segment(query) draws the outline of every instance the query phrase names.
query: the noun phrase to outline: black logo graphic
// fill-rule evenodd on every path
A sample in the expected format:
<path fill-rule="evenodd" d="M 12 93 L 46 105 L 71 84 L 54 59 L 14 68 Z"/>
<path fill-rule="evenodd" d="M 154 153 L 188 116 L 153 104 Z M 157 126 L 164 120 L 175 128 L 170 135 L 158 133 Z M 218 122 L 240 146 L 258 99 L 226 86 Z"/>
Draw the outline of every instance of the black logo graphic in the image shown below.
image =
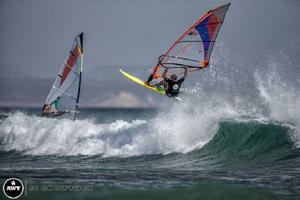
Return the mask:
<path fill-rule="evenodd" d="M 8 178 L 3 185 L 3 191 L 6 196 L 7 197 L 12 199 L 16 199 L 21 196 L 24 190 L 24 187 L 21 181 L 22 180 L 20 180 L 16 178 Z"/>

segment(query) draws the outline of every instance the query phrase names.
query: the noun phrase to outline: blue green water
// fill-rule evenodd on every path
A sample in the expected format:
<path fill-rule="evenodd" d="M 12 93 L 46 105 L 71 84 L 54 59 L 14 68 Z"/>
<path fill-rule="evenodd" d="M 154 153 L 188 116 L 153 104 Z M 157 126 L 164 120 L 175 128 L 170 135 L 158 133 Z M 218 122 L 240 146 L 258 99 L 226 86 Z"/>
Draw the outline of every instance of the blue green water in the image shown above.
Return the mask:
<path fill-rule="evenodd" d="M 243 117 L 237 118 L 223 118 L 211 124 L 200 122 L 198 113 L 192 112 L 188 113 L 182 118 L 174 112 L 168 119 L 169 112 L 163 113 L 156 109 L 81 109 L 80 118 L 74 122 L 67 119 L 51 119 L 39 117 L 39 109 L 1 109 L 0 137 L 0 172 L 1 184 L 7 177 L 19 177 L 26 185 L 26 191 L 21 198 L 28 199 L 81 199 L 85 198 L 96 199 L 298 199 L 300 195 L 300 152 L 297 146 L 297 128 L 292 124 L 275 121 L 269 121 Z"/>

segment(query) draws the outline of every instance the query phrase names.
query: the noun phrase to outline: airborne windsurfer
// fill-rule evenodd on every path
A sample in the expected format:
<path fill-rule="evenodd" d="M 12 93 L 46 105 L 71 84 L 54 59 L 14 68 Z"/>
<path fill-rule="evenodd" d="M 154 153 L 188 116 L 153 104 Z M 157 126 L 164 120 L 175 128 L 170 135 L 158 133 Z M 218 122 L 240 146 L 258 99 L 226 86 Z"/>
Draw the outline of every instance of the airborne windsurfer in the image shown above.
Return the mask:
<path fill-rule="evenodd" d="M 120 71 L 123 75 L 133 82 L 146 88 L 161 94 L 165 94 L 169 97 L 173 97 L 174 99 L 182 101 L 178 96 L 181 85 L 187 77 L 188 68 L 190 72 L 203 69 L 209 66 L 211 54 L 219 32 L 220 28 L 223 24 L 226 13 L 231 3 L 229 3 L 208 11 L 202 16 L 190 27 L 159 57 L 157 65 L 152 70 L 148 80 L 144 82 L 140 79 L 129 74 L 121 70 Z M 178 79 L 177 74 L 181 73 L 181 71 L 186 66 L 183 78 Z"/>
<path fill-rule="evenodd" d="M 169 68 L 166 68 L 162 75 L 163 80 L 157 84 L 153 85 L 158 88 L 162 85 L 163 85 L 167 96 L 170 97 L 177 97 L 177 96 L 179 93 L 180 88 L 185 79 L 187 78 L 188 74 L 188 68 L 186 67 L 185 66 L 184 71 L 185 69 L 184 74 L 182 78 L 178 80 L 178 78 L 176 74 L 172 74 L 171 76 L 167 77 L 168 69 Z"/>

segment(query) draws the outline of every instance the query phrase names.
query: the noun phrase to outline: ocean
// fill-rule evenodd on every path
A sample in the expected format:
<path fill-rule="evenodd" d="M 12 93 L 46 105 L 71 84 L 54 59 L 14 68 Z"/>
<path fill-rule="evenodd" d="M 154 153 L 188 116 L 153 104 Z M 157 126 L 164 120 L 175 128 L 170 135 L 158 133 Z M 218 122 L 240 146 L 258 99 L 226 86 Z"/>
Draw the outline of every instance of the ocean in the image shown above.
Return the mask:
<path fill-rule="evenodd" d="M 184 102 L 172 102 L 169 106 L 159 109 L 107 109 L 91 108 L 81 109 L 78 120 L 74 121 L 67 119 L 52 119 L 40 117 L 40 109 L 1 108 L 0 137 L 0 183 L 11 177 L 19 178 L 25 186 L 25 190 L 20 199 L 300 199 L 300 155 L 298 139 L 298 128 L 296 124 L 285 121 L 278 121 L 260 116 L 246 115 L 223 105 L 219 107 L 214 104 L 214 109 L 194 109 L 187 98 Z M 4 195 L 0 192 L 2 200 Z"/>

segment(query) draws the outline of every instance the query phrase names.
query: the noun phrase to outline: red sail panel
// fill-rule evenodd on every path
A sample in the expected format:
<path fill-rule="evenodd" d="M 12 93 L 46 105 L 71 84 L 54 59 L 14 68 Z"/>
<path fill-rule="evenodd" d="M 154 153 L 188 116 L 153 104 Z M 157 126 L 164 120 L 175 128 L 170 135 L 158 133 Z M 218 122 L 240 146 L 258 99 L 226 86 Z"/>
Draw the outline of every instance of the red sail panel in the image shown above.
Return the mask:
<path fill-rule="evenodd" d="M 78 58 L 80 54 L 80 51 L 77 44 L 70 53 L 65 66 L 62 74 L 61 75 L 62 77 L 61 78 L 60 85 L 62 85 L 64 81 L 70 72 L 75 63 Z"/>

